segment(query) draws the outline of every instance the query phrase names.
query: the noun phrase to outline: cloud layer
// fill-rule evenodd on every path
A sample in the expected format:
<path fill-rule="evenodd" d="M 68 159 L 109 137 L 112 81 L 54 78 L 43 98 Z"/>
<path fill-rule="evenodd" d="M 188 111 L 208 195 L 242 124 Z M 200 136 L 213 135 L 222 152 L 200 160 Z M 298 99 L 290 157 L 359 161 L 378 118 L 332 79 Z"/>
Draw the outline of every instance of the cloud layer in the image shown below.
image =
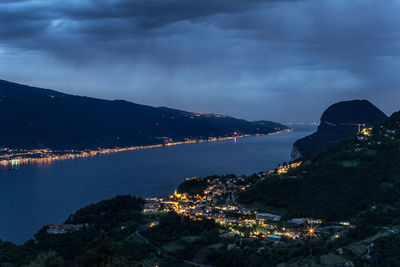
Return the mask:
<path fill-rule="evenodd" d="M 378 1 L 372 0 L 315 0 L 291 1 L 188 0 L 35 0 L 2 0 L 0 6 L 0 78 L 57 89 L 67 92 L 113 99 L 120 98 L 147 104 L 168 106 L 196 111 L 223 113 L 250 119 L 299 120 L 316 120 L 326 106 L 340 100 L 366 97 L 388 113 L 399 109 L 400 91 L 398 87 L 400 79 L 397 73 L 400 66 L 400 2 L 395 0 Z"/>

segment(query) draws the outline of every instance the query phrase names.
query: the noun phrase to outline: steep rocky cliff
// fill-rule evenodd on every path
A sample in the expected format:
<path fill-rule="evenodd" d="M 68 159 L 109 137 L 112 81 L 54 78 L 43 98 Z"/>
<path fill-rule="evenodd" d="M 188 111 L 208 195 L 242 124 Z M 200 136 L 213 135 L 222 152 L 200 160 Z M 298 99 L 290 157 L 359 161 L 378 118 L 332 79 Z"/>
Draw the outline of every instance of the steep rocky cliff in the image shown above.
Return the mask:
<path fill-rule="evenodd" d="M 319 152 L 336 144 L 363 128 L 385 120 L 387 117 L 383 112 L 367 100 L 353 100 L 351 101 L 345 101 L 334 104 L 324 111 L 321 117 L 320 124 L 316 132 L 310 135 L 296 141 L 293 146 L 292 155 L 292 160 L 293 160 L 303 157 L 307 157 L 315 153 Z"/>

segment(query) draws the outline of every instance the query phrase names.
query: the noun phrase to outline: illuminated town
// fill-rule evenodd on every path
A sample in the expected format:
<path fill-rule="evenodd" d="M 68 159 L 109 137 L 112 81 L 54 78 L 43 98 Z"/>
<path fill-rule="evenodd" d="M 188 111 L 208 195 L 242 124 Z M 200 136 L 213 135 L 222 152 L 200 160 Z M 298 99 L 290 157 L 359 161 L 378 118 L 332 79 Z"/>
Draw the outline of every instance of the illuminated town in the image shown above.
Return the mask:
<path fill-rule="evenodd" d="M 159 144 L 143 146 L 120 147 L 112 148 L 100 148 L 88 150 L 56 150 L 47 148 L 41 149 L 22 149 L 0 148 L 0 167 L 13 169 L 21 165 L 30 164 L 47 165 L 56 161 L 80 158 L 90 157 L 115 153 L 136 150 L 158 148 L 165 146 L 174 146 L 178 145 L 196 143 L 213 142 L 227 140 L 235 140 L 238 138 L 248 137 L 253 135 L 242 135 L 235 132 L 232 136 L 222 137 L 211 137 L 207 139 L 186 139 L 183 141 L 178 141 L 176 142 L 167 137 L 160 137 L 159 139 L 163 140 L 163 143 Z M 258 134 L 254 136 L 265 135 L 273 135 L 284 132 L 290 132 L 292 129 L 285 129 L 273 133 L 265 134 Z"/>
<path fill-rule="evenodd" d="M 340 238 L 340 230 L 345 228 L 352 227 L 349 222 L 324 222 L 320 219 L 310 218 L 292 218 L 283 220 L 280 215 L 268 213 L 258 212 L 257 210 L 242 206 L 236 202 L 236 198 L 240 192 L 245 190 L 258 180 L 267 178 L 270 175 L 277 175 L 287 173 L 288 171 L 301 165 L 301 161 L 285 165 L 281 165 L 277 169 L 257 174 L 258 179 L 250 181 L 247 176 L 234 176 L 207 178 L 199 178 L 197 177 L 187 178 L 183 184 L 187 183 L 193 185 L 203 184 L 204 188 L 195 194 L 181 193 L 176 190 L 167 198 L 147 198 L 143 213 L 151 214 L 155 213 L 173 211 L 180 215 L 189 217 L 194 220 L 202 220 L 206 219 L 213 220 L 226 230 L 220 233 L 222 238 L 246 237 L 276 244 L 282 244 L 288 239 L 309 238 L 310 234 L 315 235 L 316 229 L 338 229 L 333 238 Z"/>

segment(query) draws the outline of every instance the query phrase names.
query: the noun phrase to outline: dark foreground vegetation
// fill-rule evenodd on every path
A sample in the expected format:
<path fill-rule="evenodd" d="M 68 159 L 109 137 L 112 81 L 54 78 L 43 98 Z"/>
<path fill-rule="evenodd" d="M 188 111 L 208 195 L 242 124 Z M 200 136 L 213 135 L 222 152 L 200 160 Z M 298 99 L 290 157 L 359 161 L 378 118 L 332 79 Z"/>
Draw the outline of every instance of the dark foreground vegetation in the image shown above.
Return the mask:
<path fill-rule="evenodd" d="M 71 215 L 65 223 L 77 225 L 84 224 L 84 229 L 61 234 L 47 234 L 48 226 L 42 228 L 35 236 L 35 240 L 31 240 L 20 247 L 7 242 L 0 242 L 0 266 L 4 267 L 23 266 L 35 267 L 40 266 L 85 266 L 89 267 L 102 266 L 192 266 L 191 262 L 201 263 L 218 266 L 241 266 L 248 264 L 261 267 L 267 258 L 271 263 L 277 263 L 294 255 L 303 256 L 309 253 L 299 244 L 295 250 L 289 246 L 276 248 L 268 245 L 269 249 L 258 255 L 257 250 L 266 245 L 256 241 L 235 237 L 231 239 L 225 239 L 221 237 L 221 231 L 225 231 L 212 220 L 194 220 L 176 214 L 172 212 L 149 215 L 145 215 L 141 212 L 143 205 L 143 199 L 128 196 L 119 196 L 109 200 L 100 202 L 82 209 Z"/>
<path fill-rule="evenodd" d="M 375 213 L 383 212 L 378 216 L 382 221 L 384 212 L 377 207 L 383 207 L 390 213 L 397 213 L 399 208 L 400 184 L 400 131 L 400 122 L 399 113 L 396 113 L 386 122 L 373 128 L 369 133 L 352 136 L 340 144 L 332 148 L 315 155 L 306 161 L 299 167 L 284 175 L 277 175 L 264 180 L 243 193 L 240 197 L 240 201 L 247 204 L 259 202 L 267 206 L 277 207 L 286 209 L 293 216 L 309 216 L 320 217 L 330 220 L 345 220 L 354 216 L 360 212 L 375 207 Z"/>
<path fill-rule="evenodd" d="M 144 203 L 142 199 L 129 196 L 119 196 L 109 200 L 100 202 L 82 209 L 71 215 L 65 223 L 68 224 L 84 224 L 84 229 L 80 231 L 73 231 L 62 234 L 47 234 L 48 226 L 42 228 L 35 236 L 35 240 L 31 240 L 22 246 L 17 246 L 10 243 L 3 242 L 0 246 L 0 266 L 21 266 L 25 265 L 30 266 L 127 266 L 132 265 L 134 261 L 139 260 L 152 251 L 149 248 L 129 238 L 140 225 L 144 223 L 144 219 L 141 212 Z"/>
<path fill-rule="evenodd" d="M 216 206 L 226 207 L 238 205 L 255 208 L 260 212 L 277 212 L 283 217 L 276 221 L 266 221 L 265 226 L 257 225 L 247 228 L 229 224 L 220 225 L 212 218 L 185 216 L 166 210 L 143 213 L 144 199 L 128 196 L 119 196 L 84 208 L 71 215 L 62 226 L 46 226 L 39 230 L 34 239 L 20 246 L 0 241 L 0 267 L 28 266 L 33 267 L 42 266 L 191 266 L 195 264 L 202 266 L 399 266 L 400 244 L 400 157 L 400 112 L 394 114 L 387 120 L 349 138 L 337 146 L 306 159 L 300 166 L 281 173 L 277 170 L 247 177 L 231 175 L 189 179 L 182 183 L 178 190 L 187 200 L 198 195 L 200 206 L 207 196 L 203 194 L 210 185 L 223 196 L 230 187 L 240 188 L 244 185 L 249 185 L 238 195 L 230 194 Z M 307 225 L 295 225 L 288 219 L 308 217 L 321 219 L 311 237 L 307 236 Z M 282 235 L 279 239 L 258 238 L 266 232 L 284 229 L 299 233 L 298 237 Z M 234 217 L 241 209 L 227 210 L 225 220 L 229 220 L 228 216 Z M 62 232 L 66 225 L 73 228 Z M 254 218 L 254 214 L 249 214 L 248 218 Z"/>

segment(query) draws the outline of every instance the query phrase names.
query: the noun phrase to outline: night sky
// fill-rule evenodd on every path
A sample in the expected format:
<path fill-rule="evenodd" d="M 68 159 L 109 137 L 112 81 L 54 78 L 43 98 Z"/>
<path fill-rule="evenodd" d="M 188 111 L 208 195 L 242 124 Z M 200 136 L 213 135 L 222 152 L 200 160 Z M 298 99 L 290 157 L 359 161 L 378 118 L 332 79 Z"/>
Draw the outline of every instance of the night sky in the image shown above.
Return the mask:
<path fill-rule="evenodd" d="M 267 1 L 233 0 L 18 0 L 0 0 L 0 79 L 53 89 L 68 93 L 111 99 L 125 99 L 133 102 L 155 106 L 164 106 L 198 112 L 213 112 L 248 119 L 266 119 L 284 122 L 291 121 L 318 121 L 321 113 L 327 106 L 341 100 L 368 99 L 389 115 L 400 108 L 400 1 L 394 0 L 273 0 Z"/>

